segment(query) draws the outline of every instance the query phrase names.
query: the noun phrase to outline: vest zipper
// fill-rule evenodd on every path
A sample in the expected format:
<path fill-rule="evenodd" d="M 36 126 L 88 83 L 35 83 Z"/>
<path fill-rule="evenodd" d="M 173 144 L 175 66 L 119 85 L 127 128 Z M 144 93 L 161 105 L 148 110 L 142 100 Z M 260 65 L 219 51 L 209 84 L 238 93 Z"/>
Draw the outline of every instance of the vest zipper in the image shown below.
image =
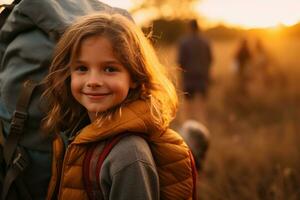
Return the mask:
<path fill-rule="evenodd" d="M 50 183 L 54 182 L 54 186 L 53 187 L 54 189 L 49 192 L 49 197 L 47 194 L 47 199 L 50 200 L 57 200 L 59 189 L 58 184 L 59 186 L 58 182 L 60 182 L 59 178 L 61 177 L 61 173 L 60 169 L 62 168 L 62 164 L 64 156 L 64 154 L 66 153 L 63 153 L 63 156 L 57 157 L 55 156 L 55 158 L 57 161 L 55 168 L 57 176 L 55 181 L 52 181 L 52 177 L 51 176 L 51 181 Z M 64 147 L 63 151 L 65 152 L 66 150 L 66 146 L 64 146 L 64 143 L 61 137 L 58 137 L 59 143 L 61 143 Z M 56 144 L 53 148 L 53 152 L 57 151 Z M 55 153 L 53 154 L 55 155 Z"/>
<path fill-rule="evenodd" d="M 52 200 L 57 200 L 58 194 L 60 190 L 59 191 L 60 184 L 57 184 L 61 182 L 62 172 L 62 168 L 65 155 L 65 152 L 60 160 L 59 158 L 59 162 L 58 160 L 59 163 L 56 166 L 57 176 L 57 180 L 54 187 L 54 191 L 53 195 L 54 194 L 52 198 Z M 64 150 L 66 153 L 66 148 L 68 147 L 64 146 Z M 57 195 L 56 197 L 54 196 Z"/>
<path fill-rule="evenodd" d="M 70 144 L 66 147 L 66 151 L 63 159 L 62 168 L 60 176 L 60 181 L 59 186 L 58 190 L 59 188 L 58 200 L 61 199 L 62 191 L 62 187 L 63 177 L 65 169 L 65 162 L 68 160 L 69 154 L 70 149 L 69 151 L 70 147 L 71 149 L 72 144 Z"/>

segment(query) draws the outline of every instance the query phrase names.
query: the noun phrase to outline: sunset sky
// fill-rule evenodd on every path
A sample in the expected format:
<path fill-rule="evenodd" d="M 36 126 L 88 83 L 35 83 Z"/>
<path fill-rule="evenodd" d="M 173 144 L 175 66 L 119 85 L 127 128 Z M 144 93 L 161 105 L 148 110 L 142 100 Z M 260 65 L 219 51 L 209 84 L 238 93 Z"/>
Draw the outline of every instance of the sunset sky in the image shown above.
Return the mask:
<path fill-rule="evenodd" d="M 219 22 L 224 22 L 232 24 L 240 25 L 246 27 L 262 27 L 275 26 L 281 24 L 288 25 L 292 25 L 300 21 L 300 0 L 204 0 L 197 5 L 197 10 L 199 10 L 201 14 L 208 18 L 212 21 Z"/>
<path fill-rule="evenodd" d="M 221 23 L 234 26 L 240 26 L 245 28 L 268 27 L 273 27 L 279 25 L 292 25 L 300 21 L 300 0 L 202 0 L 196 3 L 194 7 L 197 12 L 208 21 L 208 25 L 213 25 L 217 23 Z M 124 8 L 129 9 L 134 6 L 131 0 L 101 0 L 110 5 Z M 141 13 L 133 16 L 138 23 L 141 23 L 149 18 L 153 18 L 155 14 L 150 12 L 146 13 Z M 8 3 L 13 0 L 0 0 L 1 3 Z"/>
<path fill-rule="evenodd" d="M 211 25 L 217 23 L 224 23 L 228 25 L 241 26 L 246 28 L 263 27 L 271 27 L 279 25 L 292 25 L 300 21 L 300 0 L 203 0 L 195 5 L 195 9 L 199 12 L 199 14 L 205 17 Z M 129 0 L 102 0 L 111 5 L 125 8 L 126 9 L 130 9 L 134 4 Z M 140 15 L 137 20 L 143 20 Z"/>

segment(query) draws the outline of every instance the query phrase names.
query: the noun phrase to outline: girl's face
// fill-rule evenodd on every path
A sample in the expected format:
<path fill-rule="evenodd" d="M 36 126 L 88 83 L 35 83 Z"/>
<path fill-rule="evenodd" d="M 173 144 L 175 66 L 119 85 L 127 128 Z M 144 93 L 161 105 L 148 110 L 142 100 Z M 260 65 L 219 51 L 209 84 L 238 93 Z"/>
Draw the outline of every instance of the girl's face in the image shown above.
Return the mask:
<path fill-rule="evenodd" d="M 133 82 L 128 71 L 114 55 L 111 43 L 108 39 L 102 36 L 92 36 L 82 41 L 77 60 L 76 58 L 75 63 L 71 68 L 71 92 L 75 99 L 83 106 L 87 109 L 91 121 L 96 120 L 96 113 L 101 113 L 119 104 L 125 100 L 128 94 L 130 88 L 133 88 L 135 84 Z"/>

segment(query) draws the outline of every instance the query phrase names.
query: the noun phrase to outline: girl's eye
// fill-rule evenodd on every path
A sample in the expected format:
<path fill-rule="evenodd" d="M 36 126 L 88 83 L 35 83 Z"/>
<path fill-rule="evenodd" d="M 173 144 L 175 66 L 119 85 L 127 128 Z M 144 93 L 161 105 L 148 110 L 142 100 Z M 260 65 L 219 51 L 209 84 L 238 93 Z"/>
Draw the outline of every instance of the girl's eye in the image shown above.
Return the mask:
<path fill-rule="evenodd" d="M 83 66 L 77 66 L 76 68 L 75 66 L 75 71 L 83 72 L 87 71 L 87 67 Z"/>
<path fill-rule="evenodd" d="M 105 67 L 104 71 L 107 72 L 111 73 L 114 72 L 118 71 L 116 67 L 110 66 L 106 66 L 108 67 Z"/>

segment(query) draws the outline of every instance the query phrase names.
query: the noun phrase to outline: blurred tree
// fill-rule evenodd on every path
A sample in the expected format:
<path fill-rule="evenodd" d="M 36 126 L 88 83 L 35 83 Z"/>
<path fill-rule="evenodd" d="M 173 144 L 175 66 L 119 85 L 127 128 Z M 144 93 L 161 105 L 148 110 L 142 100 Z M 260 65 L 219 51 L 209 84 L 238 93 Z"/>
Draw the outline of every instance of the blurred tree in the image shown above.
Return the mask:
<path fill-rule="evenodd" d="M 132 9 L 131 8 L 131 13 L 134 13 L 143 10 L 154 9 L 156 10 L 158 14 L 158 18 L 171 17 L 177 18 L 184 17 L 190 17 L 194 15 L 195 16 L 197 15 L 193 9 L 193 5 L 196 1 L 197 2 L 201 0 L 130 0 L 135 3 L 136 6 Z"/>
<path fill-rule="evenodd" d="M 176 19 L 169 20 L 167 19 L 157 19 L 152 21 L 152 26 L 153 28 L 151 29 L 152 33 L 152 39 L 153 39 L 155 43 L 163 43 L 168 44 L 172 43 L 177 42 L 181 35 L 182 36 L 185 31 L 185 22 L 184 20 Z"/>

